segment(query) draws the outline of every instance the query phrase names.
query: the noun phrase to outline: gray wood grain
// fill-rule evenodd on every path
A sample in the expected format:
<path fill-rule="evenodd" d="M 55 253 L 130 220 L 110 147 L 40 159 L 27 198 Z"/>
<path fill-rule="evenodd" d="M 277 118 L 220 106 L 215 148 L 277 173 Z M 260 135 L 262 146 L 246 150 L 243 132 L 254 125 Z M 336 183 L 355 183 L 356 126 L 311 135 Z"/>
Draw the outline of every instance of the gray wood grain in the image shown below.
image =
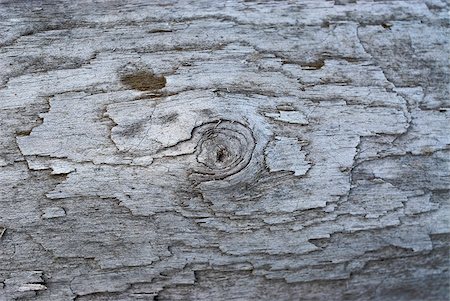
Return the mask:
<path fill-rule="evenodd" d="M 449 300 L 449 158 L 448 3 L 443 0 L 374 1 L 366 0 L 234 1 L 0 1 L 0 300 Z"/>

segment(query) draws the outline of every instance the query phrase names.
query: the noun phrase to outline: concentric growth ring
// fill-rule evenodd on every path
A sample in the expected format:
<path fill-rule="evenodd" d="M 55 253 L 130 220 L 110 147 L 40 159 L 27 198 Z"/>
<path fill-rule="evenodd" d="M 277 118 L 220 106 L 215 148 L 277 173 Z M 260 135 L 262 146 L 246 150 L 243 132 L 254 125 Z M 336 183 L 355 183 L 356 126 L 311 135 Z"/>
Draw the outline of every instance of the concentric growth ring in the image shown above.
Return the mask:
<path fill-rule="evenodd" d="M 195 168 L 195 174 L 203 175 L 209 179 L 221 179 L 237 173 L 246 167 L 250 161 L 255 146 L 255 142 L 251 130 L 240 122 L 220 120 L 220 121 L 205 124 L 196 129 L 200 137 L 197 143 L 196 152 L 196 159 L 199 167 Z"/>

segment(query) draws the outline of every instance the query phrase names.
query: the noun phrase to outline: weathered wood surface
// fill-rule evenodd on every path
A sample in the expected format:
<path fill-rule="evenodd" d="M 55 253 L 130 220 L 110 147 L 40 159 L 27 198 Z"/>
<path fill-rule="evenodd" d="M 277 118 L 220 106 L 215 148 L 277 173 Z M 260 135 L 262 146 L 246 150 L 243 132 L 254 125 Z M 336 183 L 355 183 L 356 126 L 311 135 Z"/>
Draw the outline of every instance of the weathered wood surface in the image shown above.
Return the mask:
<path fill-rule="evenodd" d="M 307 0 L 275 2 L 207 1 L 63 1 L 0 1 L 0 300 L 401 300 L 448 300 L 449 177 L 448 4 L 443 0 L 399 1 L 351 0 Z"/>

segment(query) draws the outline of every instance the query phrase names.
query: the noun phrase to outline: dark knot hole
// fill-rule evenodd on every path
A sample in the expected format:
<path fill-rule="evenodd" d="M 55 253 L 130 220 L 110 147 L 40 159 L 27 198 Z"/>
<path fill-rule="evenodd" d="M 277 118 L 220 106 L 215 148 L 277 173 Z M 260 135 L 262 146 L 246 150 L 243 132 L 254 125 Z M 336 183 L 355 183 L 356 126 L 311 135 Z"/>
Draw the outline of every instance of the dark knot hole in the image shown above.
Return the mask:
<path fill-rule="evenodd" d="M 216 160 L 219 162 L 224 162 L 225 159 L 227 155 L 227 151 L 223 148 L 219 148 L 216 153 Z"/>

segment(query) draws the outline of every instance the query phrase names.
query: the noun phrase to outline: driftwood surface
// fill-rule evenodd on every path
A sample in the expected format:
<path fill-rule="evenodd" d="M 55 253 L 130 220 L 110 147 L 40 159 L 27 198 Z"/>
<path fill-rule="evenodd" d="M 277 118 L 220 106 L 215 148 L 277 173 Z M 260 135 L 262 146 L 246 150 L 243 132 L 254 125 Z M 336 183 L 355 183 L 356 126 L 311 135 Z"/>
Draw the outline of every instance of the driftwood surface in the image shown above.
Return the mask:
<path fill-rule="evenodd" d="M 443 0 L 416 0 L 188 1 L 0 1 L 0 300 L 441 300 L 449 299 L 449 153 L 450 137 L 448 75 L 448 4 Z"/>

